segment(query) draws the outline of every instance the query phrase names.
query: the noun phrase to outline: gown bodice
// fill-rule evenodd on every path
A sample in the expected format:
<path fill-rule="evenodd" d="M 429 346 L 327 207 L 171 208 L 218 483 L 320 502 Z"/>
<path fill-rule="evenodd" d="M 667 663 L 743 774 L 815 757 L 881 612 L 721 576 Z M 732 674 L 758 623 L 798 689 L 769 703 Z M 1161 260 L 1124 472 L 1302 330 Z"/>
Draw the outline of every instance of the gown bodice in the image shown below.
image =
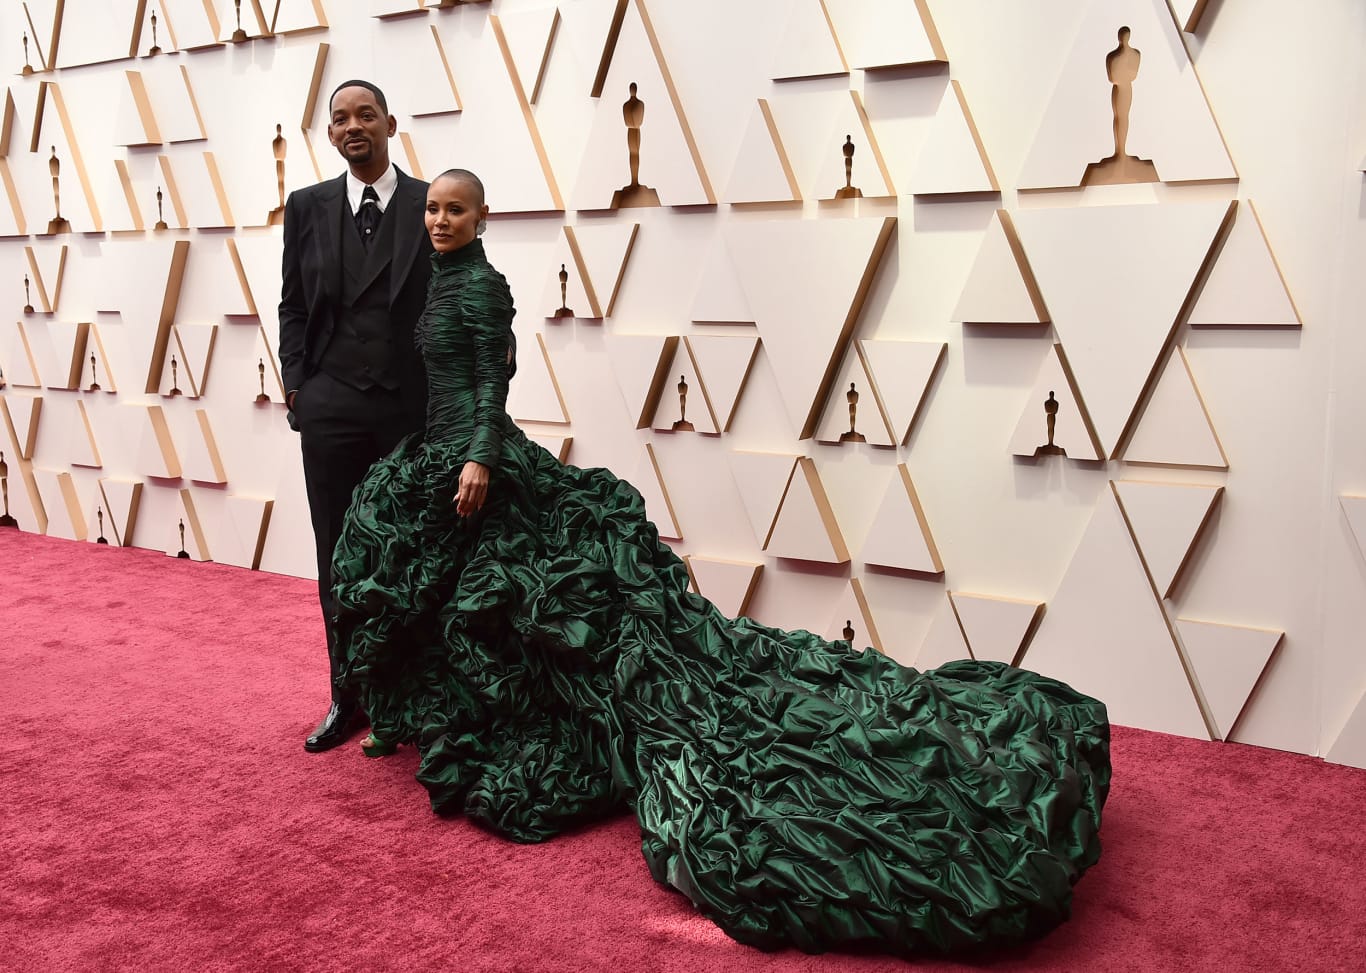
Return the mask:
<path fill-rule="evenodd" d="M 426 307 L 416 327 L 415 339 L 426 364 L 428 379 L 428 406 L 425 437 L 428 443 L 456 443 L 469 459 L 493 467 L 510 422 L 505 411 L 510 377 L 515 373 L 515 338 L 511 325 L 516 310 L 505 278 L 487 262 L 481 240 L 477 239 L 456 251 L 434 254 Z"/>

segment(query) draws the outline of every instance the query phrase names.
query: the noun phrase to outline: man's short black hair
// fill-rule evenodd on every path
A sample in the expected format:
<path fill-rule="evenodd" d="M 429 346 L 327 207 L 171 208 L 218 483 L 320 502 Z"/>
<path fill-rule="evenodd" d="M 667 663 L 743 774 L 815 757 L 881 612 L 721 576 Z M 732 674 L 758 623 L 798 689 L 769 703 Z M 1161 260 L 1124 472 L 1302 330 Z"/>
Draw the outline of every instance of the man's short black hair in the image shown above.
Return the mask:
<path fill-rule="evenodd" d="M 336 87 L 329 98 L 329 115 L 332 109 L 332 102 L 339 91 L 345 88 L 356 86 L 364 88 L 373 93 L 377 100 L 379 107 L 387 117 L 389 113 L 386 99 L 383 93 L 377 86 L 370 82 L 358 79 L 351 79 L 343 82 Z"/>

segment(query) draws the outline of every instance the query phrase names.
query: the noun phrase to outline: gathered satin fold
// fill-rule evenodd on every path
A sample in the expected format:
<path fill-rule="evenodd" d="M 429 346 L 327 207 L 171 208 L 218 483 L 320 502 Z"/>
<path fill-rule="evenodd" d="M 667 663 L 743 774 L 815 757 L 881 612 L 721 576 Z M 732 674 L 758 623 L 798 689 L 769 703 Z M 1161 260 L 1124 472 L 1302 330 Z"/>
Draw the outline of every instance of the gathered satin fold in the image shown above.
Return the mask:
<path fill-rule="evenodd" d="M 641 826 L 643 856 L 653 878 L 680 891 L 735 939 L 764 948 L 875 949 L 905 955 L 1004 944 L 1038 935 L 1068 916 L 1073 884 L 1099 856 L 1099 824 L 1110 777 L 1105 706 L 1049 678 L 1003 665 L 963 660 L 923 674 L 870 650 L 726 617 L 689 589 L 686 569 L 648 521 L 639 492 L 607 471 L 563 466 L 501 414 L 495 437 L 474 434 L 484 382 L 501 349 L 488 321 L 467 307 L 422 325 L 438 422 L 402 443 L 358 488 L 334 562 L 344 684 L 360 696 L 378 737 L 416 744 L 422 756 L 418 775 L 438 813 L 461 814 L 516 841 L 535 842 L 607 814 L 632 808 Z M 473 517 L 456 516 L 453 499 L 460 469 L 473 444 L 498 441 L 487 504 Z M 460 285 L 448 279 L 437 272 L 432 288 Z"/>

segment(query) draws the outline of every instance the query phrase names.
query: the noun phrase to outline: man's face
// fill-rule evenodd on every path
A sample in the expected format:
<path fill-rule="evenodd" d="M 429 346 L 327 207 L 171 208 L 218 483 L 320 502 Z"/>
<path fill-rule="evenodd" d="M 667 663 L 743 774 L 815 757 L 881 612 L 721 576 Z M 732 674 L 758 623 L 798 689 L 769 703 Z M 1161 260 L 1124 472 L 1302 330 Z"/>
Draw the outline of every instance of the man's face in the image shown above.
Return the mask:
<path fill-rule="evenodd" d="M 388 163 L 388 139 L 396 132 L 396 119 L 381 109 L 375 96 L 369 89 L 357 85 L 338 90 L 332 100 L 328 133 L 330 141 L 350 166 L 364 166 L 373 162 Z"/>

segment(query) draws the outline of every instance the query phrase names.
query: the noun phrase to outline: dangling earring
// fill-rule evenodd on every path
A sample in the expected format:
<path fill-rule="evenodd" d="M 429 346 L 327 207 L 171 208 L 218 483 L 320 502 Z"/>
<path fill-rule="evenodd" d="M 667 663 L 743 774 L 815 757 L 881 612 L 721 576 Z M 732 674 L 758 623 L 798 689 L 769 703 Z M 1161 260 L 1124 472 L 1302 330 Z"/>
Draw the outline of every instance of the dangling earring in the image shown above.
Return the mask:
<path fill-rule="evenodd" d="M 485 218 L 481 218 L 476 229 L 476 235 L 481 236 L 487 231 L 487 221 Z"/>

